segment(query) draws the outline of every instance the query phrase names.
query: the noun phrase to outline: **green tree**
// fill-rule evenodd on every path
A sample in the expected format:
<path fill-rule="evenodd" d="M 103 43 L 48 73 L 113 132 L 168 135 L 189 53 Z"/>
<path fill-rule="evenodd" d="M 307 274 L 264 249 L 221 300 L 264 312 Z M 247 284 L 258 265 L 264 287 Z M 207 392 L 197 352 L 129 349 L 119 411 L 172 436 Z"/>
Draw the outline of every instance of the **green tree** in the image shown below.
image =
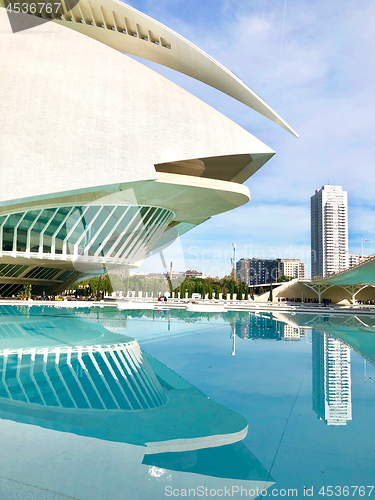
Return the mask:
<path fill-rule="evenodd" d="M 231 280 L 232 281 L 236 283 L 238 282 L 235 268 L 232 268 L 230 276 Z"/>
<path fill-rule="evenodd" d="M 278 282 L 287 282 L 293 279 L 293 278 L 285 276 L 286 275 L 282 275 L 278 278 Z"/>
<path fill-rule="evenodd" d="M 185 277 L 184 281 L 174 288 L 174 292 L 176 293 L 180 292 L 182 297 L 185 297 L 185 292 L 188 291 L 190 298 L 192 293 L 199 293 L 202 295 L 208 294 L 209 298 L 212 298 L 212 294 L 215 293 L 215 298 L 218 298 L 219 293 L 223 293 L 223 297 L 226 298 L 227 293 L 231 294 L 236 293 L 238 298 L 241 299 L 243 293 L 247 299 L 248 286 L 244 283 L 239 283 L 233 280 L 231 276 L 228 275 L 221 279 L 217 278 L 208 278 L 206 279 Z"/>
<path fill-rule="evenodd" d="M 31 298 L 32 285 L 30 284 L 25 284 L 23 287 L 22 291 L 19 293 L 18 297 L 22 299 L 23 300 L 27 300 Z"/>
<path fill-rule="evenodd" d="M 103 277 L 102 284 L 103 288 L 103 292 L 108 294 L 108 295 L 112 294 L 113 290 L 112 284 L 108 274 L 107 274 Z"/>

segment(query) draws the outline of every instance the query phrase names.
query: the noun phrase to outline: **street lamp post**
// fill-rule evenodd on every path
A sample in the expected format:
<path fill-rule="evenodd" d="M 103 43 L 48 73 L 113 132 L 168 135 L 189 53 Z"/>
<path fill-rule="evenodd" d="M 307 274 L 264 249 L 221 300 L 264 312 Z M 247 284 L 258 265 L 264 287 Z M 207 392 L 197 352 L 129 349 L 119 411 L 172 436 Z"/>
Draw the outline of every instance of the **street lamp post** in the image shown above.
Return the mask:
<path fill-rule="evenodd" d="M 233 251 L 233 258 L 231 260 L 231 264 L 233 269 L 236 271 L 236 244 L 232 243 Z"/>

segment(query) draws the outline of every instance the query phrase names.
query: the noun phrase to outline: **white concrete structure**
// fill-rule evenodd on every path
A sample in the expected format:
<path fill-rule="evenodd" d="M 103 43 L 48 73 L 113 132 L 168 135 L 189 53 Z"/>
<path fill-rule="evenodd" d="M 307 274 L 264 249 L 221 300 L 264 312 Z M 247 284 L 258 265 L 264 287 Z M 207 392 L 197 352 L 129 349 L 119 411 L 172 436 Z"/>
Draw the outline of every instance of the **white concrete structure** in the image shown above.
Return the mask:
<path fill-rule="evenodd" d="M 317 190 L 311 198 L 311 274 L 312 278 L 318 275 L 323 277 L 343 271 L 348 268 L 348 223 L 347 192 L 343 191 L 341 186 L 324 185 L 321 189 Z"/>
<path fill-rule="evenodd" d="M 12 21 L 25 30 L 12 33 L 5 8 L 0 8 L 0 26 L 2 54 L 0 123 L 3 131 L 0 137 L 0 162 L 2 170 L 0 189 L 0 295 L 9 296 L 18 292 L 25 283 L 33 283 L 33 293 L 60 291 L 84 274 L 101 273 L 110 268 L 138 266 L 151 250 L 157 248 L 215 215 L 242 205 L 249 200 L 249 189 L 241 184 L 274 155 L 273 151 L 249 133 L 209 106 L 160 75 L 122 53 L 134 54 L 192 76 L 234 97 L 294 133 L 278 115 L 240 80 L 214 60 L 174 32 L 132 8 L 114 0 L 79 2 L 71 10 L 52 14 L 42 11 L 33 16 L 28 13 L 12 13 Z M 0 0 L 0 5 L 6 7 L 10 3 Z"/>

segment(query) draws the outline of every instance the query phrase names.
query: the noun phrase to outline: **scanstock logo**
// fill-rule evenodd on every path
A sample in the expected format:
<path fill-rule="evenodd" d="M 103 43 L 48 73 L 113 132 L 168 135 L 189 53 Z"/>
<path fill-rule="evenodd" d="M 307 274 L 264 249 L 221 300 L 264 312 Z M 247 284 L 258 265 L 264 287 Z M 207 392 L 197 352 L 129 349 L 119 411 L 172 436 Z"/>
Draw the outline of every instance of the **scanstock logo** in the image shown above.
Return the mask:
<path fill-rule="evenodd" d="M 3 0 L 4 6 L 7 12 L 12 31 L 14 33 L 26 30 L 56 19 L 59 20 L 71 20 L 73 14 L 70 12 L 78 5 L 79 0 L 48 0 L 42 1 L 44 0 Z"/>

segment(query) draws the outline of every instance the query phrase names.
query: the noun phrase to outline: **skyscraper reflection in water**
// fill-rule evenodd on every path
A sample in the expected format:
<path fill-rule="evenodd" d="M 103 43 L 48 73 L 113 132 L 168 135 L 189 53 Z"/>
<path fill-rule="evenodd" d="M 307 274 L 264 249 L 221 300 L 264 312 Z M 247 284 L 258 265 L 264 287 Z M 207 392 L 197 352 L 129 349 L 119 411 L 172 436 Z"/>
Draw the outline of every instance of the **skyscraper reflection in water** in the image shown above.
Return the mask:
<path fill-rule="evenodd" d="M 329 425 L 346 425 L 348 420 L 352 420 L 351 385 L 350 347 L 340 340 L 326 333 L 313 331 L 312 336 L 313 388 L 313 409 L 320 419 L 324 420 Z"/>

